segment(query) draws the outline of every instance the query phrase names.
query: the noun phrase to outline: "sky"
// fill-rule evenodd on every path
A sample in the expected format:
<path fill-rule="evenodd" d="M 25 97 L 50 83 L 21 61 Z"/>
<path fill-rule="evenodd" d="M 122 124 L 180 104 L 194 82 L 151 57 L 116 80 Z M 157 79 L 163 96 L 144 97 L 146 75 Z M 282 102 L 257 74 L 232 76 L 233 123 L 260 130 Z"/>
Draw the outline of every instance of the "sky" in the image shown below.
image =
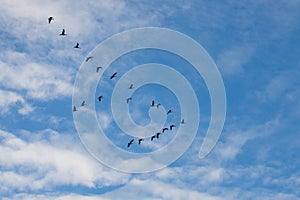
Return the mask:
<path fill-rule="evenodd" d="M 300 115 L 300 78 L 299 66 L 300 2 L 296 0 L 278 1 L 263 0 L 255 1 L 206 1 L 202 0 L 142 1 L 127 0 L 77 1 L 1 0 L 0 7 L 0 199 L 56 199 L 60 200 L 77 199 L 87 200 L 98 199 L 189 199 L 217 200 L 252 199 L 293 200 L 300 199 L 300 139 L 299 119 Z M 76 121 L 78 115 L 85 107 L 74 101 L 75 86 L 81 69 L 85 66 L 109 57 L 110 51 L 97 55 L 89 62 L 85 62 L 86 57 L 102 42 L 121 32 L 144 27 L 158 27 L 182 33 L 200 44 L 214 61 L 221 76 L 226 93 L 226 116 L 223 129 L 213 150 L 203 159 L 199 159 L 198 153 L 208 129 L 212 113 L 212 104 L 205 80 L 188 61 L 172 53 L 156 49 L 143 49 L 130 52 L 121 56 L 102 69 L 100 79 L 95 70 L 86 80 L 97 84 L 78 93 L 94 92 L 93 100 L 87 102 L 86 109 L 93 105 L 98 124 L 104 130 L 106 139 L 124 151 L 142 155 L 157 151 L 175 140 L 181 127 L 190 127 L 194 122 L 199 126 L 191 143 L 180 157 L 161 169 L 142 173 L 130 173 L 114 169 L 96 159 L 78 131 L 81 124 L 90 126 L 90 119 Z M 148 125 L 155 113 L 172 109 L 172 115 L 158 114 L 166 117 L 164 126 L 174 123 L 177 127 L 151 142 L 145 139 L 140 146 L 135 142 L 127 149 L 127 144 L 133 137 L 123 132 L 111 106 L 115 88 L 120 80 L 130 83 L 127 72 L 146 63 L 157 63 L 174 69 L 187 79 L 195 92 L 199 106 L 200 122 L 189 118 L 184 125 L 180 124 L 182 116 L 181 103 L 168 87 L 157 84 L 146 84 L 135 89 L 127 109 L 133 121 L 140 126 Z M 147 159 L 126 163 L 133 168 L 150 166 Z M 140 81 L 159 77 L 150 72 L 134 78 Z M 161 104 L 164 110 L 149 108 L 153 99 Z M 172 86 L 177 84 L 177 79 L 165 76 Z M 64 27 L 68 36 L 58 36 Z M 48 25 L 48 16 L 53 16 L 54 20 Z M 114 72 L 118 72 L 116 78 L 108 79 Z M 79 112 L 72 111 L 75 102 Z M 104 96 L 100 103 L 96 98 L 100 95 Z M 80 49 L 73 48 L 78 41 Z M 114 51 L 123 48 L 115 45 Z M 105 141 L 97 140 L 99 146 Z M 118 160 L 108 156 L 114 163 Z M 173 152 L 166 152 L 166 158 Z M 126 106 L 125 98 L 122 103 Z"/>

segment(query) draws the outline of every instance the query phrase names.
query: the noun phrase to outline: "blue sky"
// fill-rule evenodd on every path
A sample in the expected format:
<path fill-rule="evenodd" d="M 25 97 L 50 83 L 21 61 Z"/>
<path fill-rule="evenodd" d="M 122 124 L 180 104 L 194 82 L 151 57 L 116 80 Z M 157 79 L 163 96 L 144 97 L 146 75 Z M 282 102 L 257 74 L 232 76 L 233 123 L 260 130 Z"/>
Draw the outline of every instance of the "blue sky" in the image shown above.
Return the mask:
<path fill-rule="evenodd" d="M 231 199 L 300 199 L 300 160 L 298 154 L 300 150 L 299 129 L 300 105 L 299 38 L 300 4 L 298 0 L 282 1 L 192 1 L 177 0 L 171 1 L 125 1 L 121 0 L 107 1 L 74 1 L 2 0 L 0 8 L 0 123 L 0 199 L 203 199 L 208 200 Z M 117 59 L 104 73 L 96 88 L 96 97 L 102 93 L 104 97 L 100 105 L 95 98 L 95 104 L 98 120 L 105 130 L 109 139 L 119 147 L 128 150 L 126 146 L 131 137 L 122 133 L 114 121 L 110 107 L 110 95 L 119 78 L 134 66 L 151 62 L 171 66 L 185 76 L 193 87 L 199 101 L 201 118 L 197 135 L 190 147 L 178 160 L 166 168 L 149 173 L 135 174 L 116 171 L 100 163 L 89 154 L 79 139 L 73 120 L 72 105 L 72 94 L 77 72 L 88 54 L 100 43 L 111 36 L 125 30 L 150 26 L 168 28 L 186 34 L 203 46 L 217 65 L 223 79 L 227 98 L 227 113 L 223 132 L 212 152 L 203 160 L 198 159 L 198 152 L 209 123 L 211 113 L 209 93 L 204 81 L 186 61 L 169 53 L 151 49 L 132 52 Z M 166 88 L 156 85 L 147 85 L 135 91 L 130 109 L 133 118 L 140 126 L 149 123 L 148 108 L 152 99 L 159 99 L 166 108 L 180 106 L 175 96 Z M 136 145 L 129 151 L 142 152 L 156 150 L 167 144 L 176 135 L 172 133 L 163 135 L 155 144 L 145 142 L 140 148 Z M 180 112 L 174 108 L 174 114 L 168 119 L 167 124 L 174 122 L 179 126 Z M 106 79 L 115 71 L 119 72 L 117 78 L 110 82 Z M 59 37 L 62 28 L 66 29 L 67 37 Z M 46 22 L 49 16 L 53 16 L 54 20 L 50 25 Z M 76 42 L 80 43 L 81 49 L 73 49 Z"/>

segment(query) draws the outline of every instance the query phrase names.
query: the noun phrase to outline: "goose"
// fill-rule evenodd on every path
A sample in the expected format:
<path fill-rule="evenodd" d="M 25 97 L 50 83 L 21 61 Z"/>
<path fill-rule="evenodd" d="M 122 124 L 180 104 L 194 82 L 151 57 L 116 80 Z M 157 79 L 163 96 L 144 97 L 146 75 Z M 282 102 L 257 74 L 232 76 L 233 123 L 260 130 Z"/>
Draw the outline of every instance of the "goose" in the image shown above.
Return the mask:
<path fill-rule="evenodd" d="M 62 29 L 62 32 L 58 35 L 62 36 L 66 36 L 68 34 L 65 33 L 65 29 Z"/>
<path fill-rule="evenodd" d="M 162 134 L 163 133 L 167 130 L 169 129 L 167 128 L 163 128 L 162 130 Z"/>
<path fill-rule="evenodd" d="M 159 132 L 157 133 L 156 134 L 156 138 L 158 139 L 160 134 L 162 133 Z"/>
<path fill-rule="evenodd" d="M 73 112 L 74 112 L 78 111 L 76 107 L 77 106 L 73 106 Z"/>
<path fill-rule="evenodd" d="M 172 124 L 171 126 L 170 124 L 170 129 L 171 131 L 173 127 L 177 127 L 176 126 Z"/>
<path fill-rule="evenodd" d="M 92 56 L 90 56 L 86 58 L 85 62 L 87 62 L 94 57 Z"/>
<path fill-rule="evenodd" d="M 79 45 L 78 41 L 74 47 L 75 48 L 80 48 Z"/>
<path fill-rule="evenodd" d="M 153 140 L 156 136 L 157 135 L 153 135 L 151 138 L 151 141 L 153 141 Z"/>
<path fill-rule="evenodd" d="M 117 72 L 114 73 L 114 74 L 110 76 L 110 79 L 113 79 L 115 76 L 116 78 Z"/>
<path fill-rule="evenodd" d="M 131 147 L 129 146 L 132 144 L 134 140 L 133 138 L 127 145 L 127 147 Z"/>
<path fill-rule="evenodd" d="M 101 68 L 102 69 L 101 65 L 100 67 L 97 67 L 96 69 L 97 74 Z"/>
<path fill-rule="evenodd" d="M 101 101 L 103 97 L 102 95 L 98 97 L 98 101 Z"/>
<path fill-rule="evenodd" d="M 132 98 L 130 97 L 126 99 L 127 105 L 131 99 L 132 101 Z"/>
<path fill-rule="evenodd" d="M 141 138 L 141 139 L 138 140 L 138 144 L 141 144 L 142 140 L 143 141 L 145 140 Z"/>
<path fill-rule="evenodd" d="M 155 103 L 154 100 L 152 100 L 151 107 L 155 107 Z"/>
<path fill-rule="evenodd" d="M 48 19 L 48 23 L 50 24 L 53 19 L 54 21 L 54 19 L 51 15 Z"/>

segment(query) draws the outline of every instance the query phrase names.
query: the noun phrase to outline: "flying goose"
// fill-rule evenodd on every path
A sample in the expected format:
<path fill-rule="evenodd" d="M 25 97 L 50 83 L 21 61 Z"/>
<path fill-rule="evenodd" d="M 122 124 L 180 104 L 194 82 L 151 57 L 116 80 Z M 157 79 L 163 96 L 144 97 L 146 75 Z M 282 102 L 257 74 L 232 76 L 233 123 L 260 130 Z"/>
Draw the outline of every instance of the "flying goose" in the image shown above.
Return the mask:
<path fill-rule="evenodd" d="M 133 138 L 127 145 L 127 147 L 131 147 L 129 146 L 132 144 L 134 140 Z"/>
<path fill-rule="evenodd" d="M 116 78 L 117 72 L 116 72 L 110 76 L 110 79 L 113 79 L 115 76 Z"/>

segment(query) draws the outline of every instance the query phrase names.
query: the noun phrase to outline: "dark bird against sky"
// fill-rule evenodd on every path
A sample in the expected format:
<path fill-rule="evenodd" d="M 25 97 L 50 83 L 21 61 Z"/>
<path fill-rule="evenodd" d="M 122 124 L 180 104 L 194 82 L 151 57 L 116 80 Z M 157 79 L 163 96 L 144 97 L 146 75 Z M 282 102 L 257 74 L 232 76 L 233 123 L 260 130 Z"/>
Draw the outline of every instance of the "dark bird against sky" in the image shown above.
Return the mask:
<path fill-rule="evenodd" d="M 110 79 L 113 79 L 115 76 L 116 78 L 117 72 L 114 73 L 114 74 L 110 76 Z"/>
<path fill-rule="evenodd" d="M 51 16 L 48 18 L 48 23 L 50 24 L 52 20 L 53 22 L 54 18 Z"/>
<path fill-rule="evenodd" d="M 98 101 L 101 101 L 103 97 L 102 95 L 98 97 Z"/>
<path fill-rule="evenodd" d="M 73 112 L 74 112 L 78 111 L 76 107 L 77 106 L 73 106 Z"/>
<path fill-rule="evenodd" d="M 158 139 L 160 134 L 162 133 L 159 132 L 157 133 L 156 134 L 156 138 Z"/>
<path fill-rule="evenodd" d="M 92 56 L 90 56 L 86 58 L 85 62 L 87 62 L 94 57 Z"/>
<path fill-rule="evenodd" d="M 171 130 L 176 126 L 172 124 L 171 126 L 170 124 L 170 130 Z"/>
<path fill-rule="evenodd" d="M 126 99 L 127 105 L 131 99 L 132 100 L 131 96 L 130 98 L 128 98 Z"/>
<path fill-rule="evenodd" d="M 132 144 L 134 140 L 133 138 L 127 145 L 127 147 L 131 147 L 129 146 Z"/>
<path fill-rule="evenodd" d="M 66 36 L 68 34 L 65 33 L 65 29 L 62 29 L 62 32 L 58 35 L 62 36 Z"/>
<path fill-rule="evenodd" d="M 145 140 L 141 138 L 141 139 L 138 140 L 138 144 L 141 144 L 142 140 L 143 141 Z"/>
<path fill-rule="evenodd" d="M 154 107 L 155 105 L 154 99 L 153 101 L 152 99 L 151 107 Z"/>
<path fill-rule="evenodd" d="M 96 69 L 97 74 L 101 68 L 102 69 L 101 65 L 100 67 L 97 67 Z"/>
<path fill-rule="evenodd" d="M 151 138 L 151 141 L 153 141 L 153 140 L 156 136 L 157 135 L 153 135 Z"/>
<path fill-rule="evenodd" d="M 167 130 L 169 129 L 167 128 L 163 128 L 162 130 L 162 134 L 163 133 Z"/>
<path fill-rule="evenodd" d="M 79 45 L 78 41 L 74 47 L 75 48 L 80 48 Z"/>

